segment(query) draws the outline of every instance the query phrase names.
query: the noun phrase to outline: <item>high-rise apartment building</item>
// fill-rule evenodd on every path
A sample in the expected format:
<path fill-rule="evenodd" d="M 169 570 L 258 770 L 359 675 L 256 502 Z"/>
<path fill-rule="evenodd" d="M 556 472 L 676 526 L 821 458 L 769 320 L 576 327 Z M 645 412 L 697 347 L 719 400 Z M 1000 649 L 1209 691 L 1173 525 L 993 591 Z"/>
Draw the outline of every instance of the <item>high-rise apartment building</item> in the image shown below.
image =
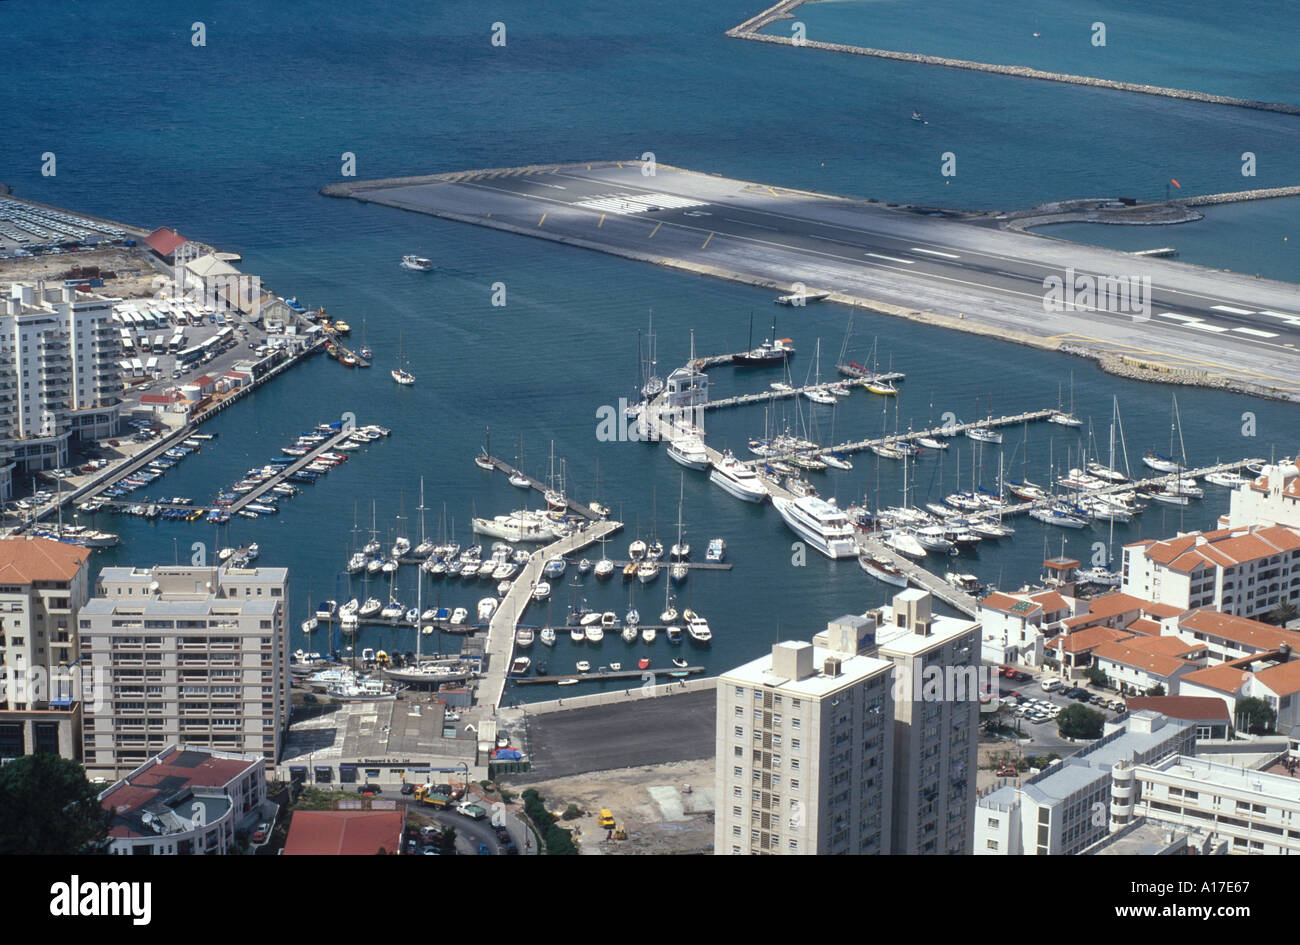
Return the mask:
<path fill-rule="evenodd" d="M 95 595 L 81 610 L 79 621 L 83 667 L 97 675 L 101 689 L 93 712 L 88 706 L 83 725 L 84 764 L 92 773 L 130 771 L 172 743 L 242 753 L 257 752 L 273 765 L 280 755 L 289 714 L 288 629 L 287 617 L 288 575 L 284 568 L 157 567 L 150 569 L 104 567 L 98 578 Z"/>

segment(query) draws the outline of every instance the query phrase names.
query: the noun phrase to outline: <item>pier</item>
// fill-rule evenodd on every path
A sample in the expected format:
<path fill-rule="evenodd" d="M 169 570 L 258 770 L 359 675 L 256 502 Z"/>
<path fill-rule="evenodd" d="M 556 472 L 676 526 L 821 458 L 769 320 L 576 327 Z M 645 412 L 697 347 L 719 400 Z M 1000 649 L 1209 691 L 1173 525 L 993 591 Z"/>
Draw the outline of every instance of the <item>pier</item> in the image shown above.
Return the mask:
<path fill-rule="evenodd" d="M 329 451 L 351 435 L 352 429 L 344 429 L 317 446 L 293 463 L 285 466 L 264 482 L 249 492 L 244 494 L 231 505 L 223 508 L 233 515 L 277 485 L 285 481 L 291 475 L 301 470 L 316 460 L 322 454 Z"/>
<path fill-rule="evenodd" d="M 519 471 L 501 459 L 488 455 L 487 457 L 495 469 L 509 476 L 517 474 L 522 476 L 528 480 L 531 488 L 535 491 L 543 493 L 549 491 L 549 487 L 537 479 Z M 593 522 L 601 521 L 602 517 L 592 509 L 566 496 L 566 503 L 568 511 L 581 516 Z"/>
<path fill-rule="evenodd" d="M 955 609 L 972 618 L 976 614 L 978 603 L 974 597 L 959 589 L 912 560 L 894 551 L 882 542 L 861 534 L 857 537 L 860 550 L 888 561 L 906 575 L 910 585 L 924 590 Z"/>
<path fill-rule="evenodd" d="M 868 378 L 842 378 L 831 381 L 781 390 L 773 389 L 709 401 L 701 405 L 706 410 L 718 409 L 762 403 L 774 400 L 801 396 L 806 392 L 825 391 L 841 385 L 853 387 L 866 388 L 869 384 L 894 382 L 906 378 L 902 372 L 888 372 Z M 888 394 L 880 396 L 894 396 Z"/>
<path fill-rule="evenodd" d="M 532 602 L 532 585 L 540 578 L 545 561 L 557 555 L 568 556 L 620 530 L 624 526 L 619 522 L 603 520 L 534 552 L 515 578 L 508 593 L 498 604 L 490 622 L 484 650 L 486 657 L 486 671 L 478 683 L 478 703 L 495 707 L 501 704 L 514 651 L 516 631 L 521 615 Z"/>
<path fill-rule="evenodd" d="M 1179 480 L 1191 481 L 1212 473 L 1233 471 L 1239 472 L 1250 464 L 1262 461 L 1258 459 L 1247 458 L 1242 460 L 1202 467 L 1185 469 L 1174 473 L 1161 473 L 1145 478 L 1110 484 L 1100 488 L 1077 491 L 1074 496 L 1103 496 L 1132 491 L 1144 492 L 1154 490 Z M 1062 501 L 1069 501 L 1070 494 L 1064 496 L 1054 495 L 1042 500 L 1026 501 L 1006 506 L 1000 512 L 1004 515 L 1015 515 L 1029 512 L 1033 509 L 1047 507 Z"/>
<path fill-rule="evenodd" d="M 644 680 L 648 677 L 670 676 L 675 677 L 682 677 L 706 672 L 706 666 L 692 665 L 685 667 L 649 667 L 641 669 L 580 673 L 575 672 L 567 675 L 525 676 L 509 677 L 518 685 L 556 684 L 564 680 L 576 680 L 580 682 L 611 680 Z"/>

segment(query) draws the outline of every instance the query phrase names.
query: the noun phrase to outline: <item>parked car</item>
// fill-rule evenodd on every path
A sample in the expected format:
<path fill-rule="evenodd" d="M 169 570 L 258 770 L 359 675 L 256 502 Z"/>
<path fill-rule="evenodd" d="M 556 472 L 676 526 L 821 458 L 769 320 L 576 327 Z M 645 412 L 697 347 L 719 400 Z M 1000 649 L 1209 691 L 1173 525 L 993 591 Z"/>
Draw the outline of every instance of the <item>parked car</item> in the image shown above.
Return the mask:
<path fill-rule="evenodd" d="M 478 855 L 490 855 L 493 853 L 487 843 L 479 842 L 477 851 Z"/>
<path fill-rule="evenodd" d="M 1013 777 L 1017 776 L 1019 772 L 1015 765 L 1009 764 L 1005 764 L 998 767 L 996 771 L 997 776 L 1002 777 Z"/>
<path fill-rule="evenodd" d="M 1048 692 L 1054 692 L 1062 688 L 1062 684 L 1060 680 L 1054 677 L 1048 677 L 1043 679 L 1040 683 L 1042 690 Z"/>
<path fill-rule="evenodd" d="M 507 828 L 503 826 L 496 826 L 495 831 L 498 840 L 504 843 L 511 840 L 511 836 Z"/>
<path fill-rule="evenodd" d="M 414 793 L 415 785 L 412 783 L 408 782 L 402 784 L 400 792 L 403 795 L 410 795 Z"/>
<path fill-rule="evenodd" d="M 382 787 L 368 782 L 358 786 L 357 793 L 367 796 L 373 796 L 382 793 Z"/>
<path fill-rule="evenodd" d="M 486 812 L 484 808 L 478 805 L 472 804 L 461 804 L 455 808 L 457 812 L 473 819 L 481 819 L 486 816 Z"/>
<path fill-rule="evenodd" d="M 268 833 L 267 825 L 263 824 L 257 827 L 252 834 L 251 838 L 253 843 L 262 843 L 266 841 Z"/>

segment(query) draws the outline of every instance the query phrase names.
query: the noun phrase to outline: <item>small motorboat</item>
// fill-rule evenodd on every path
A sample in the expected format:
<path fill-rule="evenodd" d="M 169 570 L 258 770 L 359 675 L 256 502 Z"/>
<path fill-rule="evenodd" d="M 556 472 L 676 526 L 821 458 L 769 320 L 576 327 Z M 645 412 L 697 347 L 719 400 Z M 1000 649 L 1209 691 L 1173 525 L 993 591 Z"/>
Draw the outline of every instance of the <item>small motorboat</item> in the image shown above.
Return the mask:
<path fill-rule="evenodd" d="M 649 657 L 641 657 L 638 661 L 638 668 L 642 670 L 648 669 L 651 664 L 651 661 Z"/>
<path fill-rule="evenodd" d="M 531 667 L 531 659 L 525 656 L 515 657 L 511 664 L 510 671 L 510 675 L 515 676 L 526 675 Z"/>
<path fill-rule="evenodd" d="M 609 665 L 610 670 L 614 672 L 618 672 L 622 670 L 621 662 L 611 662 Z"/>
<path fill-rule="evenodd" d="M 543 645 L 550 646 L 554 646 L 557 639 L 556 631 L 550 627 L 545 627 L 540 632 L 540 639 Z"/>
<path fill-rule="evenodd" d="M 576 664 L 575 668 L 580 673 L 586 673 L 590 671 L 591 665 L 589 661 L 585 660 L 579 660 Z"/>
<path fill-rule="evenodd" d="M 641 628 L 641 640 L 648 645 L 653 643 L 657 636 L 657 631 L 655 627 L 651 626 Z"/>
<path fill-rule="evenodd" d="M 576 643 L 580 643 L 584 642 L 586 638 L 584 629 L 581 627 L 574 627 L 570 629 L 570 637 L 572 642 Z"/>
<path fill-rule="evenodd" d="M 687 660 L 680 658 L 673 658 L 672 662 L 675 667 L 679 668 L 685 668 L 689 665 Z"/>

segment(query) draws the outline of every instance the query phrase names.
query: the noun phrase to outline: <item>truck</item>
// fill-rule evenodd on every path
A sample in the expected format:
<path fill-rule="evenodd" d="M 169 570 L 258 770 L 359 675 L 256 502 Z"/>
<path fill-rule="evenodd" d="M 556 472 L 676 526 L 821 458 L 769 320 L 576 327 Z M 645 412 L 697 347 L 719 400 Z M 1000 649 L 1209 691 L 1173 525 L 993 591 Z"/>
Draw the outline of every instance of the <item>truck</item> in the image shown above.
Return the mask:
<path fill-rule="evenodd" d="M 613 829 L 615 826 L 615 820 L 610 809 L 601 809 L 599 813 L 599 826 L 603 829 Z"/>
<path fill-rule="evenodd" d="M 463 792 L 449 784 L 438 784 L 426 783 L 415 787 L 413 798 L 415 802 L 444 809 L 449 808 L 462 796 Z"/>

